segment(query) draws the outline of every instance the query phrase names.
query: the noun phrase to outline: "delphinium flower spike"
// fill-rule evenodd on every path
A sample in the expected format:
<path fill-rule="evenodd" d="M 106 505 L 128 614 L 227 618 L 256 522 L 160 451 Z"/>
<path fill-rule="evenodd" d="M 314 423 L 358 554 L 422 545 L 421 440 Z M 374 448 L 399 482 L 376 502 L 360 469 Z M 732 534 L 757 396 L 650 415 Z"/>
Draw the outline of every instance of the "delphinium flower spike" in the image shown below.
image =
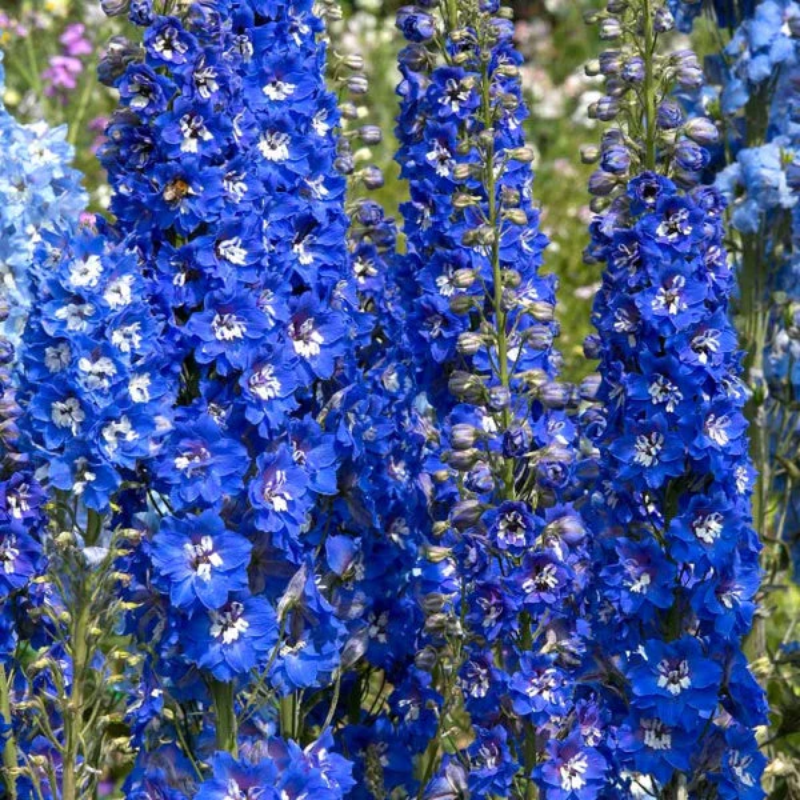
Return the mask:
<path fill-rule="evenodd" d="M 325 49 L 312 4 L 238 0 L 213 7 L 198 2 L 173 17 L 141 3 L 119 4 L 142 29 L 143 50 L 118 40 L 103 66 L 103 75 L 120 90 L 121 106 L 111 122 L 104 157 L 114 192 L 112 209 L 124 230 L 130 231 L 169 327 L 163 343 L 176 369 L 177 400 L 150 472 L 155 532 L 147 537 L 148 562 L 141 563 L 135 593 L 145 604 L 136 629 L 141 642 L 153 646 L 142 712 L 137 721 L 148 747 L 129 783 L 132 793 L 156 784 L 174 789 L 206 779 L 199 793 L 207 798 L 234 780 L 244 789 L 272 774 L 271 751 L 283 750 L 275 780 L 291 795 L 301 774 L 309 775 L 304 790 L 317 797 L 319 773 L 328 777 L 324 797 L 339 797 L 350 787 L 349 766 L 330 753 L 332 741 L 323 730 L 338 717 L 344 670 L 360 659 L 359 610 L 371 607 L 351 586 L 359 564 L 358 488 L 352 464 L 375 431 L 357 412 L 356 401 L 370 414 L 369 399 L 350 390 L 373 324 L 355 318 L 359 297 L 346 242 L 345 183 L 335 132 L 340 120 L 334 97 L 324 86 Z M 162 706 L 175 720 L 168 732 L 162 728 Z M 186 756 L 164 771 L 177 748 Z M 201 765 L 213 761 L 211 778 Z"/>
<path fill-rule="evenodd" d="M 87 231 L 77 235 L 75 222 L 87 202 L 63 129 L 49 130 L 44 123 L 22 126 L 0 108 L 0 139 L 3 148 L 2 219 L 4 234 L 0 249 L 0 272 L 3 281 L 2 310 L 2 392 L 0 520 L 4 569 L 3 615 L 7 644 L 4 650 L 0 705 L 4 721 L 4 781 L 7 797 L 57 797 L 73 800 L 95 785 L 114 749 L 108 731 L 117 709 L 114 694 L 107 689 L 104 656 L 123 608 L 117 596 L 124 574 L 116 569 L 124 542 L 115 525 L 98 523 L 118 482 L 118 470 L 126 470 L 135 454 L 127 440 L 114 452 L 121 412 L 130 408 L 131 365 L 141 359 L 144 350 L 132 344 L 129 326 L 137 316 L 124 292 L 125 268 L 106 252 L 106 243 Z M 71 240 L 73 236 L 94 245 L 76 257 Z M 85 455 L 97 474 L 76 467 Z M 89 725 L 100 716 L 104 723 Z"/>
<path fill-rule="evenodd" d="M 427 482 L 433 529 L 420 558 L 418 589 L 427 618 L 416 666 L 403 690 L 424 713 L 408 717 L 400 730 L 408 752 L 417 754 L 417 782 L 405 789 L 420 797 L 531 797 L 541 787 L 583 786 L 587 798 L 600 788 L 606 765 L 580 721 L 584 709 L 591 715 L 592 699 L 577 692 L 574 680 L 581 657 L 581 601 L 586 563 L 586 536 L 569 500 L 575 481 L 574 424 L 566 412 L 576 401 L 576 391 L 555 381 L 560 359 L 552 344 L 559 328 L 554 320 L 555 280 L 538 275 L 547 238 L 538 230 L 538 212 L 531 198 L 533 150 L 526 145 L 522 125 L 528 113 L 520 95 L 519 63 L 507 10 L 491 1 L 401 8 L 396 21 L 408 42 L 400 57 L 399 162 L 412 199 L 403 208 L 407 244 L 406 269 L 412 279 L 409 320 L 428 425 Z M 459 741 L 459 721 L 468 718 L 469 742 Z"/>
<path fill-rule="evenodd" d="M 658 0 L 610 1 L 605 11 L 592 17 L 611 47 L 591 69 L 606 77 L 606 95 L 591 109 L 597 119 L 615 122 L 604 134 L 601 148 L 586 148 L 584 158 L 600 162 L 589 184 L 596 212 L 587 258 L 606 267 L 593 315 L 598 334 L 587 341 L 588 355 L 599 358 L 605 425 L 594 430 L 601 475 L 585 516 L 595 532 L 595 643 L 613 736 L 606 748 L 614 791 L 643 791 L 662 797 L 700 796 L 715 791 L 725 797 L 758 797 L 763 762 L 752 729 L 765 721 L 763 693 L 749 671 L 741 642 L 751 627 L 759 578 L 759 541 L 751 522 L 752 470 L 743 408 L 748 394 L 741 380 L 735 330 L 728 314 L 733 278 L 723 243 L 723 203 L 718 191 L 697 184 L 719 132 L 711 121 L 700 116 L 687 117 L 672 92 L 698 88 L 699 64 L 691 51 L 660 52 L 661 38 L 674 24 L 668 8 Z"/>

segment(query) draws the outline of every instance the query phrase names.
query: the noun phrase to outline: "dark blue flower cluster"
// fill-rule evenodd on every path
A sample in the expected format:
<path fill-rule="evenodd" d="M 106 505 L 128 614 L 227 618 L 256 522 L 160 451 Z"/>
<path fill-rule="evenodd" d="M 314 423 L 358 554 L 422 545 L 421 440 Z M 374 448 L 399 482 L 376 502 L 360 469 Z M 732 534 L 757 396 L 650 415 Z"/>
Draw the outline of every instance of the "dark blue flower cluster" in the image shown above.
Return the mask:
<path fill-rule="evenodd" d="M 150 14 L 133 20 L 144 27 L 143 60 L 127 44 L 111 51 L 103 70 L 120 91 L 121 108 L 112 120 L 103 156 L 114 190 L 112 209 L 138 251 L 151 300 L 166 322 L 161 340 L 177 397 L 147 467 L 156 531 L 147 541 L 133 596 L 144 604 L 135 624 L 141 641 L 154 644 L 157 654 L 135 723 L 155 751 L 142 759 L 132 781 L 177 790 L 190 767 L 167 773 L 159 766 L 177 742 L 189 758 L 207 757 L 216 727 L 216 746 L 234 752 L 237 745 L 276 723 L 287 740 L 307 741 L 310 731 L 350 721 L 378 679 L 396 681 L 413 658 L 419 611 L 411 595 L 409 574 L 417 556 L 413 533 L 426 513 L 414 482 L 421 449 L 399 286 L 393 274 L 394 228 L 377 205 L 364 199 L 354 207 L 348 251 L 344 205 L 346 160 L 335 136 L 340 114 L 324 80 L 325 52 L 311 4 L 242 0 L 212 7 L 197 3 L 181 18 Z M 365 769 L 357 739 L 383 741 L 374 720 L 343 733 L 355 761 Z M 166 705 L 187 718 L 165 738 L 160 714 Z M 221 760 L 220 774 L 235 768 L 257 777 L 267 766 Z M 212 798 L 227 778 L 212 778 L 199 792 Z M 217 715 L 188 713 L 199 703 Z M 312 693 L 334 684 L 333 694 Z M 311 776 L 303 791 L 317 791 Z M 340 694 L 355 701 L 337 705 Z"/>
<path fill-rule="evenodd" d="M 606 764 L 580 726 L 579 714 L 593 715 L 594 703 L 576 690 L 575 675 L 583 653 L 581 613 L 587 563 L 586 533 L 570 501 L 576 482 L 575 424 L 566 412 L 577 401 L 577 391 L 554 380 L 561 360 L 552 344 L 559 330 L 554 320 L 555 282 L 538 274 L 545 245 L 531 193 L 533 175 L 522 126 L 527 114 L 518 79 L 521 59 L 512 42 L 512 28 L 496 2 L 439 9 L 404 7 L 396 20 L 408 43 L 400 56 L 401 71 L 398 162 L 410 188 L 410 202 L 403 207 L 407 244 L 406 269 L 411 277 L 409 321 L 424 412 L 431 422 L 426 468 L 432 533 L 421 553 L 417 583 L 426 619 L 420 657 L 400 695 L 413 712 L 399 730 L 407 753 L 421 753 L 421 797 L 522 796 L 538 783 L 556 798 L 578 787 L 586 798 L 597 793 Z M 453 750 L 443 742 L 461 708 L 469 717 L 474 740 Z"/>
<path fill-rule="evenodd" d="M 670 25 L 662 10 L 643 0 L 603 19 L 617 21 L 620 41 L 615 43 L 622 70 L 609 73 L 609 87 L 636 57 L 644 60 L 636 90 L 643 103 L 603 136 L 601 165 L 617 145 L 630 155 L 630 165 L 610 199 L 595 191 L 595 208 L 607 207 L 592 223 L 588 260 L 606 267 L 592 317 L 599 335 L 587 341 L 587 354 L 600 358 L 602 425 L 591 416 L 585 433 L 596 442 L 600 475 L 583 515 L 595 533 L 595 616 L 593 636 L 598 661 L 597 684 L 604 687 L 606 735 L 601 747 L 611 763 L 617 792 L 639 784 L 652 793 L 718 793 L 720 797 L 761 797 L 760 776 L 765 763 L 752 730 L 765 721 L 766 703 L 742 653 L 741 642 L 751 628 L 760 576 L 758 537 L 752 525 L 751 504 L 754 473 L 749 459 L 744 406 L 749 394 L 739 375 L 741 356 L 728 310 L 734 282 L 723 241 L 723 200 L 716 189 L 697 185 L 700 171 L 687 168 L 677 153 L 682 146 L 696 148 L 700 167 L 710 158 L 704 147 L 717 139 L 713 124 L 700 116 L 684 120 L 680 111 L 665 113 L 673 78 L 665 64 L 693 62 L 692 54 L 655 56 L 657 39 Z M 644 41 L 629 42 L 622 31 L 644 30 Z"/>

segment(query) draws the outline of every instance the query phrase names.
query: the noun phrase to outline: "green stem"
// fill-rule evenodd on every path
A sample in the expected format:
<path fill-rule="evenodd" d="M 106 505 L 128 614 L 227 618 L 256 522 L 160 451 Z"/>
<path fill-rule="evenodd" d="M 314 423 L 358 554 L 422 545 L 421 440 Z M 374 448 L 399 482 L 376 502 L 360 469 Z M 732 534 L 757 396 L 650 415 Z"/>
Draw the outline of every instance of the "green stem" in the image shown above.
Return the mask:
<path fill-rule="evenodd" d="M 228 752 L 235 756 L 238 752 L 238 725 L 235 707 L 235 691 L 233 683 L 214 680 L 211 687 L 216 719 L 216 744 L 218 749 Z"/>
<path fill-rule="evenodd" d="M 495 332 L 497 344 L 497 355 L 500 383 L 505 389 L 509 389 L 510 383 L 508 356 L 507 314 L 503 308 L 503 279 L 499 253 L 501 233 L 498 214 L 494 168 L 494 140 L 487 145 L 486 160 L 486 186 L 489 208 L 489 224 L 494 234 L 491 249 L 491 258 L 493 289 L 493 296 L 492 300 L 495 314 Z M 482 80 L 482 109 L 484 120 L 484 130 L 491 131 L 493 126 L 490 77 L 484 64 Z M 503 499 L 515 499 L 514 471 L 514 459 L 505 458 L 502 465 L 503 491 Z M 502 423 L 505 430 L 511 426 L 511 411 L 507 405 L 502 412 Z"/>
<path fill-rule="evenodd" d="M 71 627 L 72 661 L 72 686 L 67 711 L 64 715 L 64 746 L 62 792 L 62 800 L 78 800 L 78 763 L 83 731 L 84 695 L 86 672 L 89 660 L 88 638 L 90 619 L 90 605 L 85 581 L 81 580 L 77 585 L 75 610 Z"/>
<path fill-rule="evenodd" d="M 644 48 L 643 55 L 645 71 L 643 90 L 644 96 L 645 132 L 645 169 L 650 170 L 655 170 L 656 164 L 656 93 L 654 69 L 655 40 L 656 36 L 654 29 L 651 0 L 643 0 L 643 28 Z"/>
<path fill-rule="evenodd" d="M 15 738 L 12 729 L 10 729 L 3 749 L 3 780 L 10 800 L 16 800 L 17 796 L 16 781 L 16 772 L 18 761 Z M 10 677 L 6 672 L 4 667 L 0 664 L 0 712 L 7 726 L 12 726 L 10 694 Z"/>

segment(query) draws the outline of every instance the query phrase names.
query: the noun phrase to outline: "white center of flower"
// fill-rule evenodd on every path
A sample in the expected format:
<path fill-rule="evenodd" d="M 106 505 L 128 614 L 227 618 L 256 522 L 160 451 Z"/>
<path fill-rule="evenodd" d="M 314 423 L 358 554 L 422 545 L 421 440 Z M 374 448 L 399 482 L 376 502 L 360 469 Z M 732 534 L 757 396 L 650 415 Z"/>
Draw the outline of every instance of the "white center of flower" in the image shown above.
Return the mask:
<path fill-rule="evenodd" d="M 194 113 L 189 113 L 182 116 L 179 123 L 183 140 L 181 144 L 181 152 L 197 153 L 199 149 L 199 142 L 213 140 L 213 136 L 206 126 L 202 117 Z"/>
<path fill-rule="evenodd" d="M 691 349 L 698 355 L 698 361 L 702 364 L 706 364 L 712 354 L 717 353 L 720 349 L 720 332 L 716 330 L 708 330 L 700 333 L 693 337 L 691 344 Z"/>
<path fill-rule="evenodd" d="M 277 512 L 284 512 L 288 510 L 288 502 L 292 499 L 291 495 L 286 489 L 286 472 L 283 470 L 276 470 L 273 476 L 265 480 L 262 495 L 264 502 L 269 505 Z"/>
<path fill-rule="evenodd" d="M 274 79 L 263 87 L 262 91 L 270 100 L 277 101 L 282 101 L 293 95 L 296 89 L 296 85 L 291 83 L 285 82 L 278 79 Z"/>
<path fill-rule="evenodd" d="M 118 420 L 111 422 L 102 429 L 101 434 L 107 450 L 109 454 L 114 454 L 118 449 L 120 441 L 131 442 L 139 438 L 138 434 L 133 427 L 128 417 L 124 415 Z"/>
<path fill-rule="evenodd" d="M 149 373 L 142 373 L 131 377 L 128 386 L 129 395 L 134 403 L 147 403 L 151 398 L 150 388 L 151 384 L 151 378 Z"/>
<path fill-rule="evenodd" d="M 658 462 L 659 454 L 663 448 L 664 440 L 664 435 L 657 431 L 647 434 L 642 434 L 638 435 L 634 445 L 634 462 L 643 466 L 648 467 L 652 466 Z"/>
<path fill-rule="evenodd" d="M 247 184 L 244 179 L 245 177 L 244 173 L 240 172 L 231 171 L 224 176 L 223 181 L 223 188 L 228 195 L 234 202 L 239 203 L 244 197 L 248 188 Z"/>
<path fill-rule="evenodd" d="M 60 344 L 45 348 L 45 364 L 48 370 L 52 373 L 57 373 L 63 370 L 69 365 L 71 358 L 71 352 L 67 343 L 61 343 Z"/>
<path fill-rule="evenodd" d="M 318 330 L 315 329 L 315 324 L 313 318 L 308 318 L 303 321 L 299 327 L 294 324 L 290 326 L 289 334 L 293 341 L 295 351 L 304 358 L 310 358 L 319 355 L 324 339 Z"/>
<path fill-rule="evenodd" d="M 16 538 L 13 534 L 8 536 L 4 542 L 0 546 L 0 564 L 2 564 L 3 572 L 8 575 L 13 573 L 15 569 L 16 560 L 19 556 L 20 552 L 16 546 Z"/>
<path fill-rule="evenodd" d="M 722 531 L 724 519 L 722 514 L 718 512 L 702 513 L 691 522 L 691 529 L 698 538 L 706 544 L 712 544 L 717 541 Z"/>
<path fill-rule="evenodd" d="M 81 424 L 85 419 L 85 413 L 82 409 L 79 402 L 76 398 L 71 397 L 64 400 L 54 402 L 51 406 L 51 418 L 55 425 L 60 428 L 69 428 L 75 436 L 79 429 Z"/>
<path fill-rule="evenodd" d="M 154 50 L 160 54 L 165 61 L 173 61 L 177 56 L 181 56 L 186 53 L 188 49 L 188 45 L 184 42 L 180 40 L 178 31 L 173 27 L 166 27 L 156 38 L 154 44 Z"/>
<path fill-rule="evenodd" d="M 174 464 L 177 470 L 184 472 L 188 476 L 192 476 L 197 469 L 205 466 L 210 457 L 210 452 L 203 446 L 198 446 L 177 456 L 174 460 Z"/>
<path fill-rule="evenodd" d="M 526 527 L 522 516 L 519 511 L 515 510 L 505 514 L 500 520 L 498 526 L 498 540 L 506 545 L 516 547 L 523 547 L 525 544 Z"/>
<path fill-rule="evenodd" d="M 122 352 L 129 353 L 133 350 L 139 348 L 142 342 L 141 329 L 141 323 L 137 321 L 128 325 L 119 327 L 112 331 L 111 338 L 112 344 Z"/>
<path fill-rule="evenodd" d="M 551 563 L 547 563 L 543 565 L 537 565 L 533 574 L 524 580 L 522 586 L 523 590 L 527 593 L 541 592 L 550 590 L 558 586 L 559 581 L 555 564 Z"/>
<path fill-rule="evenodd" d="M 644 732 L 644 744 L 651 749 L 656 750 L 669 750 L 672 746 L 672 735 L 665 724 L 659 720 L 655 719 L 642 719 L 642 728 Z"/>
<path fill-rule="evenodd" d="M 660 287 L 652 303 L 653 309 L 657 311 L 664 311 L 672 317 L 687 308 L 687 304 L 683 298 L 682 293 L 685 288 L 686 281 L 683 276 L 678 275 L 670 279 L 666 285 Z"/>
<path fill-rule="evenodd" d="M 666 689 L 669 694 L 676 696 L 680 694 L 685 690 L 691 688 L 691 681 L 689 671 L 689 663 L 685 660 L 681 660 L 676 663 L 675 660 L 667 659 L 663 659 L 659 664 L 657 668 L 658 676 L 657 683 L 659 688 Z"/>
<path fill-rule="evenodd" d="M 219 257 L 229 262 L 238 266 L 242 266 L 246 264 L 248 254 L 246 249 L 242 247 L 242 240 L 239 236 L 220 242 L 217 246 L 217 253 Z"/>
<path fill-rule="evenodd" d="M 559 773 L 562 790 L 570 791 L 572 790 L 577 791 L 583 788 L 587 782 L 584 775 L 588 768 L 588 760 L 585 754 L 578 753 L 571 758 L 559 767 Z"/>
<path fill-rule="evenodd" d="M 691 233 L 692 227 L 689 223 L 689 211 L 686 209 L 680 209 L 675 212 L 667 216 L 659 225 L 657 229 L 657 235 L 672 242 Z"/>
<path fill-rule="evenodd" d="M 74 287 L 93 287 L 97 285 L 99 278 L 103 271 L 101 260 L 98 255 L 91 255 L 85 260 L 77 262 L 72 265 L 70 272 L 70 280 Z"/>
<path fill-rule="evenodd" d="M 195 86 L 200 97 L 206 100 L 210 98 L 212 94 L 216 93 L 219 89 L 219 85 L 216 80 L 217 76 L 216 70 L 212 67 L 205 66 L 195 70 L 193 74 L 193 78 Z"/>
<path fill-rule="evenodd" d="M 711 413 L 706 420 L 704 428 L 706 435 L 720 447 L 727 445 L 730 440 L 730 438 L 727 430 L 730 424 L 730 418 L 726 415 L 718 417 Z"/>
<path fill-rule="evenodd" d="M 94 313 L 94 306 L 88 303 L 81 304 L 73 303 L 57 310 L 55 314 L 56 318 L 66 321 L 68 331 L 85 331 L 88 326 L 87 324 L 89 319 Z"/>
<path fill-rule="evenodd" d="M 653 404 L 665 404 L 667 412 L 673 412 L 683 398 L 682 391 L 666 377 L 659 374 L 654 379 L 647 389 Z"/>
<path fill-rule="evenodd" d="M 436 140 L 432 150 L 427 153 L 426 158 L 430 165 L 434 167 L 437 175 L 444 177 L 448 177 L 451 173 L 451 169 L 455 163 L 450 152 L 440 143 Z"/>
<path fill-rule="evenodd" d="M 289 148 L 290 136 L 284 132 L 276 131 L 268 131 L 262 135 L 258 145 L 260 152 L 265 159 L 272 162 L 283 162 L 289 159 Z"/>
<path fill-rule="evenodd" d="M 190 564 L 190 568 L 195 572 L 200 579 L 206 582 L 210 581 L 212 568 L 220 568 L 223 564 L 223 560 L 219 553 L 215 552 L 212 538 L 206 535 L 202 537 L 198 543 L 188 543 L 184 544 L 184 551 Z"/>
<path fill-rule="evenodd" d="M 281 389 L 280 382 L 274 373 L 274 367 L 270 364 L 265 364 L 250 376 L 248 380 L 248 385 L 252 393 L 260 399 L 264 401 L 270 400 L 277 396 Z"/>
<path fill-rule="evenodd" d="M 217 340 L 229 342 L 236 340 L 242 339 L 247 329 L 244 321 L 232 313 L 217 313 L 212 321 L 211 328 Z"/>
<path fill-rule="evenodd" d="M 242 634 L 249 629 L 249 623 L 244 619 L 243 614 L 244 609 L 242 604 L 238 602 L 231 602 L 229 609 L 221 612 L 211 611 L 211 620 L 212 622 L 210 632 L 213 637 L 222 639 L 223 644 L 227 645 L 237 641 Z"/>
<path fill-rule="evenodd" d="M 114 278 L 108 284 L 103 294 L 104 299 L 111 308 L 117 309 L 128 305 L 132 300 L 132 287 L 134 280 L 134 276 L 129 274 Z"/>

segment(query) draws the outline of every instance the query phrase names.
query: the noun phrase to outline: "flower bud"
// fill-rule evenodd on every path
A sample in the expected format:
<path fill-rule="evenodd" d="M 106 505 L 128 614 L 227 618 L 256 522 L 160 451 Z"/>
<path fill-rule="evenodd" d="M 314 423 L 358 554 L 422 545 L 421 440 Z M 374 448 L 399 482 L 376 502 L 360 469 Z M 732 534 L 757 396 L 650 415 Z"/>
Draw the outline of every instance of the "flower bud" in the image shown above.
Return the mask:
<path fill-rule="evenodd" d="M 622 32 L 622 26 L 619 20 L 612 17 L 607 17 L 601 21 L 599 31 L 600 38 L 605 41 L 610 41 L 619 38 Z"/>
<path fill-rule="evenodd" d="M 419 10 L 412 6 L 404 6 L 397 11 L 396 24 L 397 28 L 401 30 L 406 38 L 412 42 L 421 43 L 430 40 L 436 34 L 436 27 L 432 16 Z"/>
<path fill-rule="evenodd" d="M 584 356 L 590 360 L 598 360 L 602 351 L 602 343 L 600 337 L 596 334 L 589 334 L 584 341 L 583 348 Z"/>
<path fill-rule="evenodd" d="M 581 399 L 591 401 L 595 399 L 601 383 L 601 378 L 599 374 L 594 373 L 584 378 L 579 387 L 579 392 Z"/>
<path fill-rule="evenodd" d="M 459 530 L 463 531 L 473 526 L 479 522 L 483 513 L 483 505 L 477 500 L 468 498 L 457 502 L 454 506 L 450 516 L 451 524 Z"/>
<path fill-rule="evenodd" d="M 357 53 L 349 53 L 342 60 L 343 65 L 352 70 L 359 71 L 364 69 L 365 64 L 363 56 Z"/>
<path fill-rule="evenodd" d="M 365 125 L 360 128 L 358 132 L 360 138 L 365 145 L 375 145 L 381 142 L 382 138 L 382 132 L 381 128 L 375 125 Z"/>
<path fill-rule="evenodd" d="M 516 270 L 510 269 L 502 270 L 501 277 L 502 286 L 510 288 L 517 288 L 521 285 L 522 279 L 520 273 Z"/>
<path fill-rule="evenodd" d="M 656 121 L 659 128 L 663 130 L 674 130 L 682 125 L 684 118 L 683 111 L 677 102 L 670 100 L 665 100 L 658 106 Z"/>
<path fill-rule="evenodd" d="M 526 163 L 534 162 L 535 156 L 535 152 L 533 148 L 529 146 L 520 146 L 522 147 L 512 148 L 507 151 L 507 154 L 510 159 Z"/>
<path fill-rule="evenodd" d="M 370 165 L 361 170 L 361 179 L 363 184 L 368 190 L 373 191 L 384 186 L 384 177 L 380 168 L 374 165 Z"/>
<path fill-rule="evenodd" d="M 485 389 L 480 378 L 467 372 L 457 370 L 451 376 L 448 382 L 448 387 L 451 393 L 455 396 L 471 402 L 476 402 L 480 400 L 484 393 Z"/>
<path fill-rule="evenodd" d="M 692 172 L 700 171 L 708 165 L 710 157 L 706 149 L 689 140 L 685 140 L 678 143 L 675 148 L 674 153 L 675 160 L 681 169 Z"/>
<path fill-rule="evenodd" d="M 358 108 L 352 101 L 346 101 L 341 103 L 339 107 L 341 115 L 344 119 L 350 120 L 354 120 L 358 118 Z"/>
<path fill-rule="evenodd" d="M 583 145 L 580 149 L 581 162 L 585 164 L 591 164 L 596 162 L 600 156 L 600 149 L 595 145 Z"/>
<path fill-rule="evenodd" d="M 491 491 L 494 487 L 494 479 L 491 471 L 485 463 L 480 462 L 468 473 L 465 479 L 465 485 L 468 491 L 478 494 L 483 494 Z"/>
<path fill-rule="evenodd" d="M 513 224 L 522 226 L 528 224 L 528 218 L 524 210 L 517 208 L 510 209 L 503 210 L 503 217 Z"/>
<path fill-rule="evenodd" d="M 527 304 L 527 310 L 530 315 L 539 322 L 545 323 L 554 321 L 555 317 L 555 306 L 551 303 L 545 301 L 537 300 Z"/>
<path fill-rule="evenodd" d="M 690 139 L 699 145 L 704 146 L 714 145 L 719 139 L 719 133 L 715 125 L 710 119 L 703 117 L 696 117 L 689 120 L 686 124 L 683 129 L 684 134 Z"/>
<path fill-rule="evenodd" d="M 551 381 L 542 386 L 539 391 L 538 398 L 546 408 L 557 410 L 567 408 L 571 397 L 571 390 L 569 386 L 563 383 Z"/>
<path fill-rule="evenodd" d="M 631 163 L 631 157 L 629 149 L 623 145 L 613 145 L 604 149 L 601 160 L 601 168 L 607 172 L 616 175 L 625 174 L 628 170 Z"/>
<path fill-rule="evenodd" d="M 453 169 L 453 178 L 458 181 L 463 181 L 469 178 L 472 173 L 472 165 L 467 163 L 458 163 Z"/>
<path fill-rule="evenodd" d="M 536 350 L 547 350 L 553 345 L 553 332 L 550 327 L 543 325 L 536 325 L 529 328 L 525 331 L 526 346 Z"/>
<path fill-rule="evenodd" d="M 620 50 L 609 50 L 601 53 L 599 60 L 599 71 L 606 76 L 613 76 L 619 74 L 622 67 L 622 56 Z"/>
<path fill-rule="evenodd" d="M 464 355 L 474 355 L 481 351 L 484 346 L 483 337 L 477 333 L 468 331 L 459 334 L 457 345 L 458 352 Z"/>
<path fill-rule="evenodd" d="M 480 452 L 473 448 L 450 452 L 447 458 L 447 462 L 450 467 L 460 472 L 467 472 L 475 466 L 480 457 Z"/>
<path fill-rule="evenodd" d="M 596 118 L 602 121 L 612 121 L 618 114 L 620 109 L 619 102 L 616 98 L 607 95 L 599 99 L 594 105 L 594 113 Z"/>
<path fill-rule="evenodd" d="M 653 18 L 653 29 L 658 33 L 666 33 L 670 31 L 674 28 L 675 22 L 673 15 L 667 7 L 663 6 L 656 9 Z"/>
<path fill-rule="evenodd" d="M 459 295 L 452 296 L 449 301 L 449 307 L 452 313 L 459 315 L 468 314 L 475 304 L 475 298 L 465 294 L 457 294 Z"/>
<path fill-rule="evenodd" d="M 504 386 L 495 386 L 490 388 L 489 393 L 489 407 L 495 411 L 500 411 L 509 406 L 511 401 L 511 397 L 509 389 Z"/>
<path fill-rule="evenodd" d="M 461 268 L 455 271 L 452 277 L 451 282 L 453 286 L 459 289 L 468 289 L 473 285 L 476 279 L 476 272 L 472 269 Z"/>
<path fill-rule="evenodd" d="M 113 17 L 128 13 L 130 4 L 130 0 L 101 0 L 100 4 L 103 12 L 108 16 Z"/>
<path fill-rule="evenodd" d="M 645 75 L 645 69 L 644 60 L 638 55 L 627 60 L 623 66 L 621 73 L 622 79 L 629 83 L 637 84 L 643 82 Z"/>
<path fill-rule="evenodd" d="M 348 77 L 346 82 L 346 86 L 351 93 L 357 95 L 363 95 L 367 93 L 368 89 L 368 81 L 365 75 L 355 75 Z"/>
<path fill-rule="evenodd" d="M 599 168 L 590 176 L 588 184 L 589 192 L 593 195 L 600 197 L 604 197 L 610 194 L 616 187 L 618 183 L 616 176 Z"/>
<path fill-rule="evenodd" d="M 472 425 L 468 423 L 458 423 L 451 428 L 450 437 L 450 441 L 453 447 L 458 450 L 464 450 L 473 447 L 478 440 L 479 436 L 478 430 Z"/>

